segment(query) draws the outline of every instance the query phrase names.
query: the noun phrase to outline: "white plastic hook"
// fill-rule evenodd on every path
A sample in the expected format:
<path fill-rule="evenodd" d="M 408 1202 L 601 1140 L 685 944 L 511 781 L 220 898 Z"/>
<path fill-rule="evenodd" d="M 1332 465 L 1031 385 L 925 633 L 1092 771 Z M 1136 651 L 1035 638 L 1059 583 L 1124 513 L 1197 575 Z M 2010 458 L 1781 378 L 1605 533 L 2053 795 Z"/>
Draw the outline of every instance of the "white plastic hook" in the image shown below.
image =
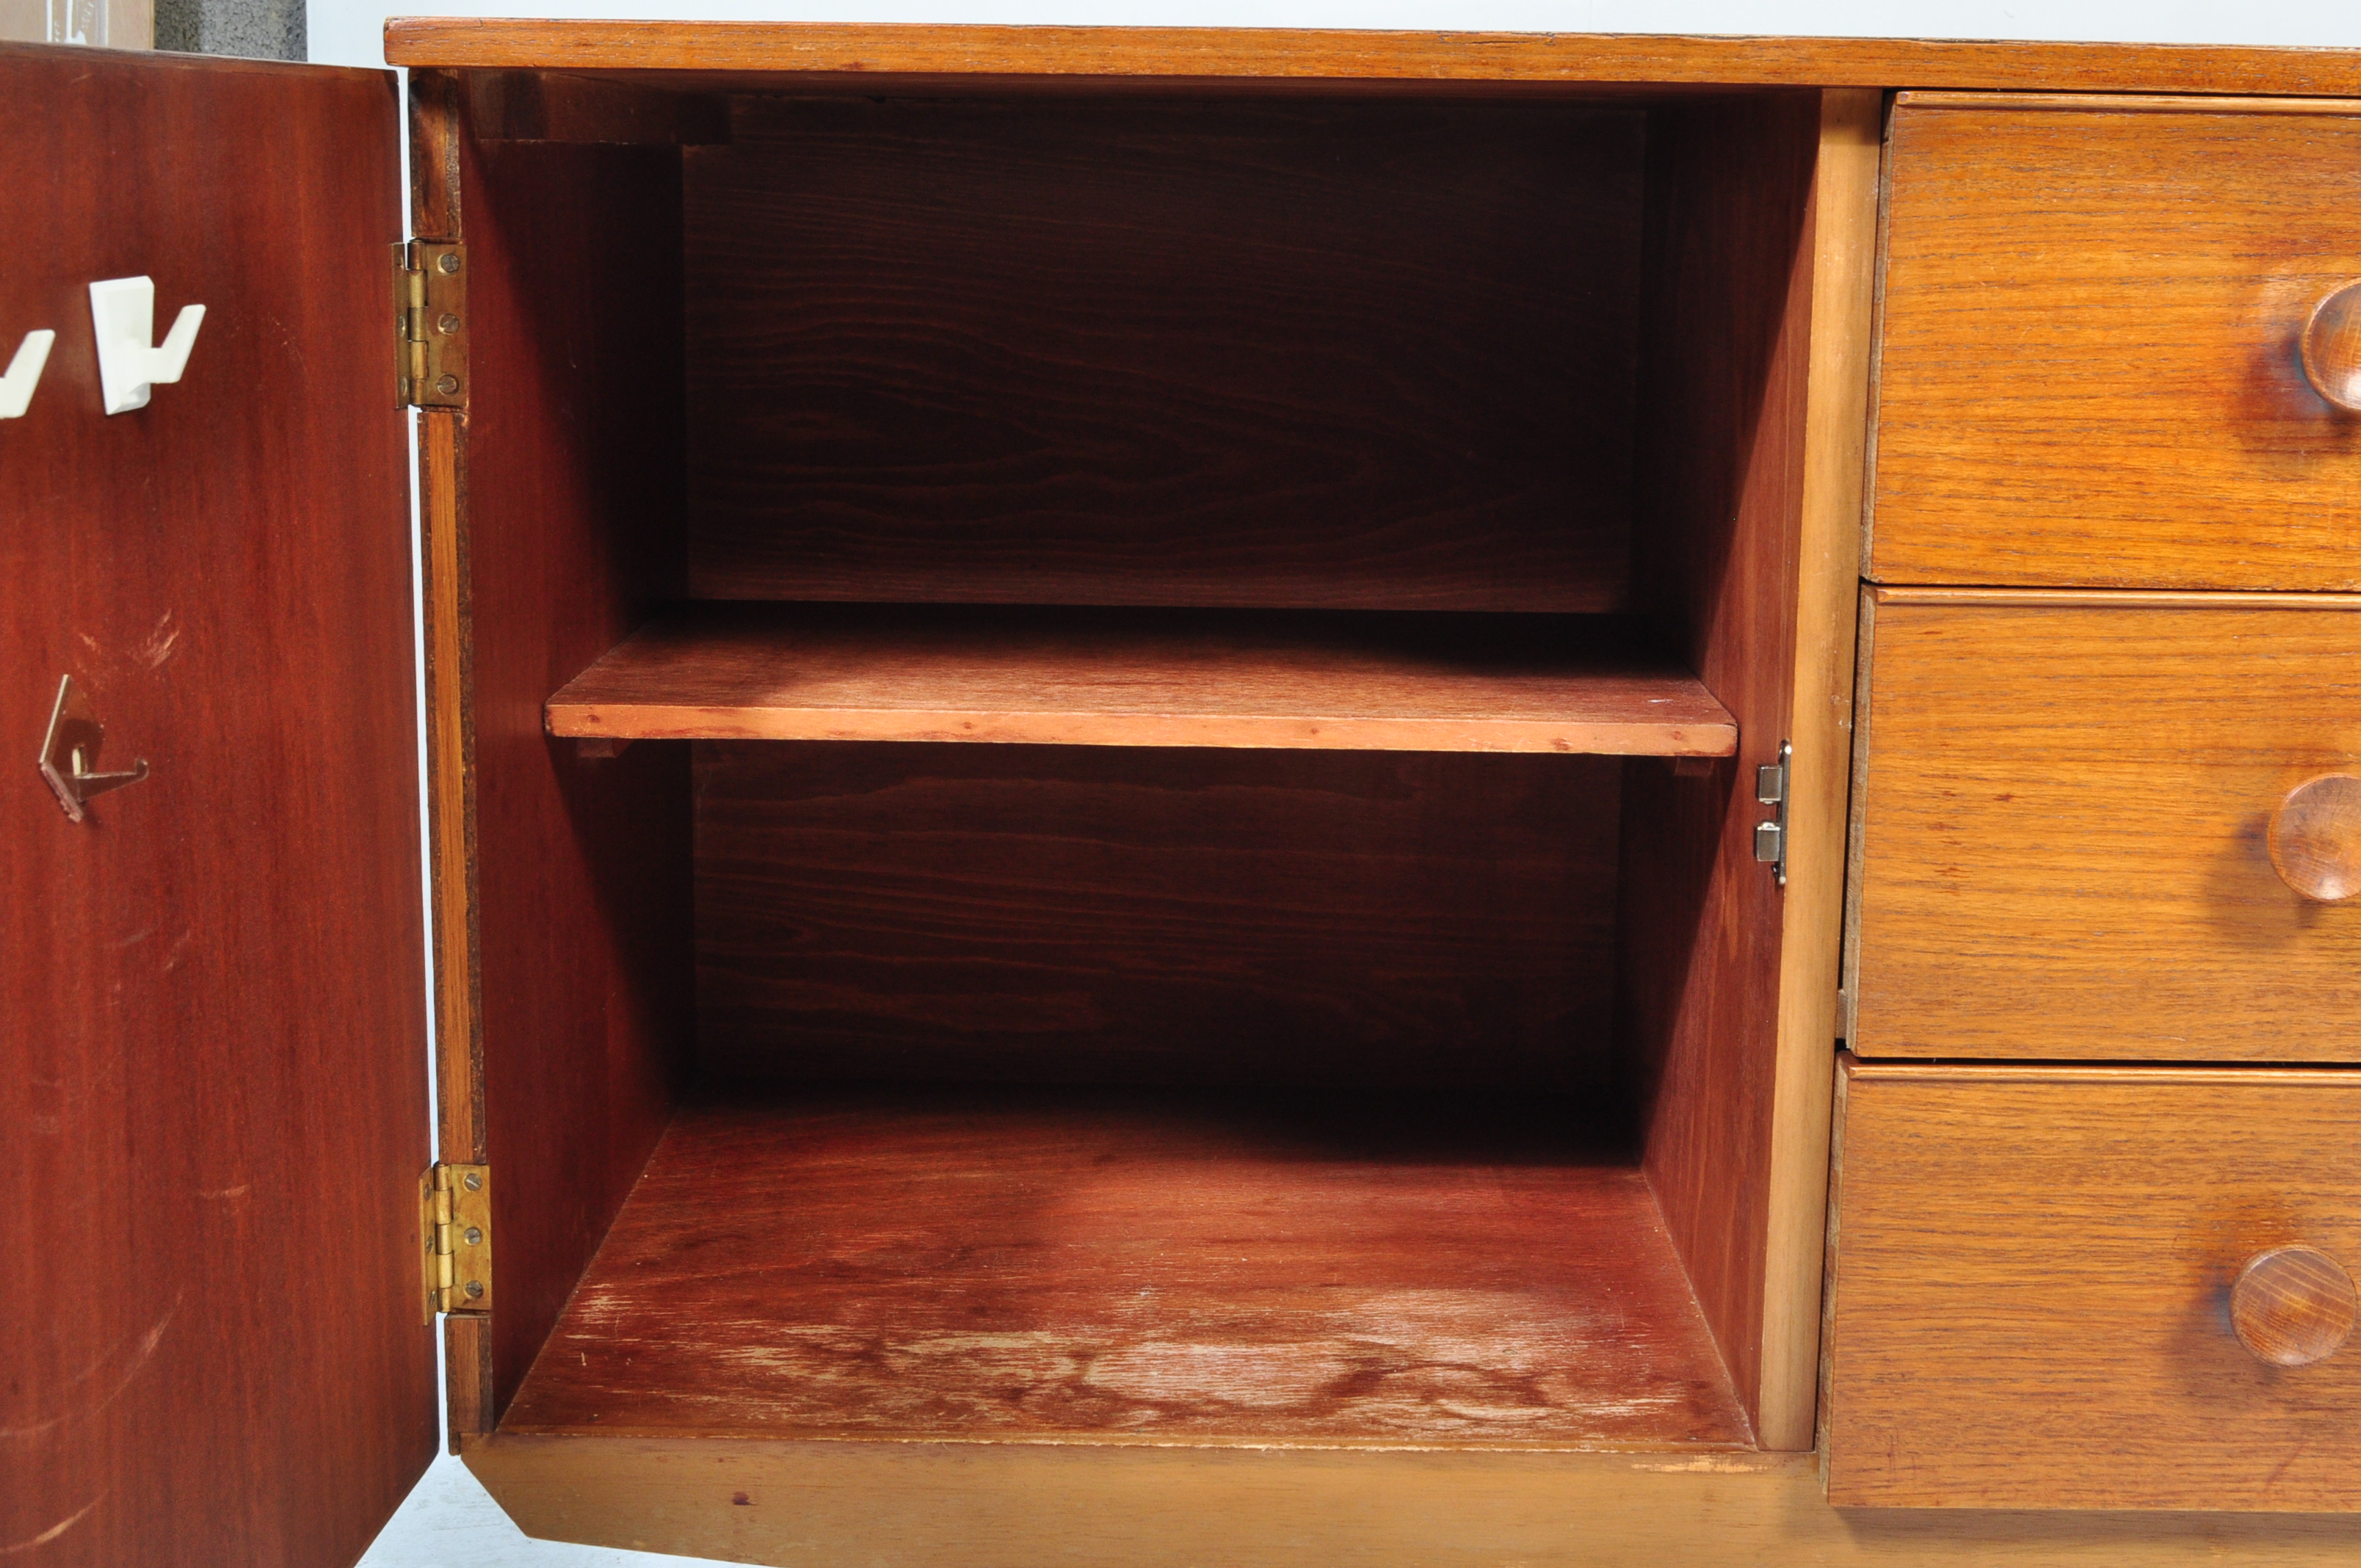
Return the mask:
<path fill-rule="evenodd" d="M 92 282 L 89 286 L 99 362 L 104 411 L 110 415 L 147 406 L 152 386 L 179 381 L 205 313 L 203 304 L 183 306 L 162 344 L 152 346 L 155 289 L 151 278 L 143 276 Z"/>
<path fill-rule="evenodd" d="M 0 420 L 22 417 L 27 411 L 56 334 L 52 330 L 31 331 L 23 338 L 5 374 L 0 374 Z"/>

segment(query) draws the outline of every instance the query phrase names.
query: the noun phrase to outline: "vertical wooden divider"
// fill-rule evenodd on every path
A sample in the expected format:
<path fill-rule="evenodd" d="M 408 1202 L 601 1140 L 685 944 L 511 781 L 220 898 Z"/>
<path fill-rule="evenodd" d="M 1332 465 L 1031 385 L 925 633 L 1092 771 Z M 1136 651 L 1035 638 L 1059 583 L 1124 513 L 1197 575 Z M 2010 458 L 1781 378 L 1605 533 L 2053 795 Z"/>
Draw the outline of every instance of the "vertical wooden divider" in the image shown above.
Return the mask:
<path fill-rule="evenodd" d="M 439 1144 L 442 1160 L 475 1163 L 486 1159 L 476 897 L 474 759 L 467 574 L 464 413 L 423 410 L 417 420 L 426 705 L 427 781 Z M 454 72 L 413 69 L 409 81 L 411 146 L 411 236 L 452 244 L 464 240 L 459 175 L 460 82 Z M 481 1316 L 450 1315 L 444 1320 L 449 1435 L 455 1453 L 460 1433 L 489 1431 L 492 1424 L 490 1335 Z"/>
<path fill-rule="evenodd" d="M 1806 1450 L 1813 1445 L 1821 1272 L 1842 919 L 1854 652 L 1852 616 L 1865 464 L 1883 93 L 1869 88 L 1825 92 L 1813 194 L 1815 243 L 1788 794 L 1785 934 L 1780 960 L 1777 1048 L 1757 1436 L 1766 1450 Z"/>

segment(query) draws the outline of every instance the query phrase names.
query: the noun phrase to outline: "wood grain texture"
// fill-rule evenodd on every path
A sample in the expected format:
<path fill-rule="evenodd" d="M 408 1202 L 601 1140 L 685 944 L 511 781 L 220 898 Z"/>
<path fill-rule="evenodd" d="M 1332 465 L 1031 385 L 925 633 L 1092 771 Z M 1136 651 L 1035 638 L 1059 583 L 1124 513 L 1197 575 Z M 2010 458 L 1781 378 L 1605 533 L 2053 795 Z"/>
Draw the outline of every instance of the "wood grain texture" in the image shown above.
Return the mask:
<path fill-rule="evenodd" d="M 394 65 L 646 71 L 750 71 L 806 73 L 1151 76 L 1197 78 L 1475 80 L 1831 86 L 2324 94 L 2361 93 L 2361 50 L 1940 40 L 1298 29 L 553 21 L 396 16 L 386 27 L 386 59 Z"/>
<path fill-rule="evenodd" d="M 1795 696 L 1795 621 L 1815 245 L 1812 187 L 1821 126 L 1817 94 L 1763 95 L 1657 111 L 1650 127 L 1649 338 L 1642 386 L 1641 521 L 1635 538 L 1635 590 L 1675 649 L 1739 721 L 1741 746 L 1733 765 L 1686 776 L 1662 763 L 1633 763 L 1625 793 L 1620 1026 L 1644 1108 L 1647 1174 L 1749 1411 L 1760 1405 L 1784 912 L 1770 869 L 1753 861 L 1754 768 L 1776 761 Z"/>
<path fill-rule="evenodd" d="M 2361 117 L 1915 108 L 1905 102 L 1894 115 L 1870 576 L 1883 582 L 2247 589 L 2350 589 L 2361 586 L 2350 521 L 2361 499 L 2361 422 L 2323 400 L 2304 379 L 2296 340 L 2321 298 L 2361 274 L 2361 224 L 2351 214 L 2350 171 L 2361 156 Z"/>
<path fill-rule="evenodd" d="M 1861 852 L 1850 1043 L 1863 1056 L 2351 1061 L 2361 1050 L 2342 1021 L 2361 1005 L 2356 909 L 2318 905 L 2290 889 L 2272 870 L 2267 845 L 2268 818 L 2293 785 L 2361 758 L 2352 652 L 2361 599 L 2335 609 L 2226 607 L 2209 602 L 2055 605 L 2043 595 L 1933 596 L 1877 592 L 1862 781 L 1855 795 Z"/>
<path fill-rule="evenodd" d="M 1576 105 L 1099 96 L 1052 99 L 738 99 L 733 145 L 687 153 L 690 586 L 703 598 L 1584 611 L 1620 608 L 1630 532 L 1642 114 Z"/>
<path fill-rule="evenodd" d="M 644 390 L 680 378 L 678 316 L 611 308 L 615 298 L 676 299 L 680 287 L 677 153 L 672 149 L 483 141 L 461 136 L 457 154 L 470 283 L 474 386 L 458 450 L 471 734 L 482 1155 L 494 1168 L 500 1310 L 489 1321 L 488 1357 L 453 1339 L 456 1376 L 489 1366 L 493 1380 L 453 1403 L 492 1418 L 515 1387 L 663 1129 L 672 1086 L 685 1068 L 692 1006 L 688 767 L 678 748 L 645 748 L 613 762 L 585 762 L 541 732 L 545 696 L 678 591 L 682 435 L 678 407 Z"/>
<path fill-rule="evenodd" d="M 2361 1505 L 2361 1357 L 2340 1355 L 2294 1369 L 2253 1357 L 2232 1331 L 2231 1295 L 2241 1268 L 2261 1249 L 2301 1243 L 2347 1259 L 2361 1257 L 2361 1179 L 2351 1133 L 2361 1106 L 2361 1075 L 2318 1070 L 1937 1068 L 1854 1064 L 1847 1071 L 1830 1354 L 1828 1496 L 1839 1506 L 2257 1509 L 2353 1508 Z"/>
<path fill-rule="evenodd" d="M 1605 1094 L 1619 1076 L 1612 1051 L 1620 762 L 1609 759 L 752 742 L 697 747 L 698 1059 L 708 1080 L 877 1079 L 1107 1083 L 1469 1086 Z"/>
<path fill-rule="evenodd" d="M 428 1156 L 415 718 L 403 443 L 386 337 L 386 256 L 400 233 L 397 88 L 390 74 L 100 50 L 0 46 L 0 205 L 17 241 L 0 278 L 0 334 L 47 327 L 60 334 L 26 417 L 0 423 L 0 1158 L 1 1204 L 0 1552 L 11 1564 L 308 1567 L 356 1559 L 434 1452 L 434 1344 L 419 1315 L 415 1183 Z M 189 302 L 208 307 L 183 379 L 129 413 L 103 415 L 87 283 L 148 273 L 164 321 Z M 99 765 L 152 764 L 147 781 L 101 797 L 72 825 L 31 766 L 62 675 L 71 674 L 106 728 Z"/>
<path fill-rule="evenodd" d="M 463 78 L 470 98 L 470 123 L 480 138 L 664 147 L 703 144 L 729 139 L 728 110 L 717 97 L 565 73 L 535 71 L 470 71 Z"/>
<path fill-rule="evenodd" d="M 1297 1101 L 882 1096 L 689 1108 L 668 1133 L 502 1425 L 510 1432 L 1228 1442 L 1264 1442 L 1728 1448 L 1746 1442 L 1746 1427 L 1636 1168 L 1583 1147 L 1580 1107 L 1422 1098 L 1391 1102 L 1326 1091 Z"/>
<path fill-rule="evenodd" d="M 703 606 L 676 613 L 635 634 L 549 697 L 544 720 L 552 736 L 631 739 L 758 739 L 1729 755 L 1738 744 L 1734 721 L 1696 678 L 1647 651 L 1633 629 L 1577 618 L 1053 610 L 1020 607 Z"/>
<path fill-rule="evenodd" d="M 2310 1366 L 2338 1352 L 2351 1335 L 2361 1309 L 2351 1275 L 2342 1262 L 2317 1248 L 2299 1245 L 2272 1246 L 2250 1259 L 2239 1271 L 2230 1294 L 2229 1311 L 2232 1327 L 2241 1343 L 2260 1361 L 2276 1367 Z"/>
<path fill-rule="evenodd" d="M 1883 102 L 1874 90 L 1823 93 L 1813 192 L 1812 315 L 1799 543 L 1786 833 L 1787 876 L 1779 975 L 1778 1053 L 1772 1119 L 1758 1439 L 1766 1449 L 1808 1449 L 1814 1444 L 1830 1117 L 1845 876 L 1859 533 L 1863 491 Z"/>
<path fill-rule="evenodd" d="M 1843 1568 L 2343 1568 L 2361 1548 L 2361 1520 L 2349 1515 L 1839 1510 L 1826 1506 L 1811 1456 L 1255 1450 L 1166 1447 L 494 1436 L 467 1442 L 465 1462 L 520 1526 L 535 1536 L 796 1568 L 815 1562 L 885 1561 L 916 1568 L 1098 1568 L 1113 1561 L 1147 1568 L 1297 1568 L 1308 1560 L 1351 1568 L 1416 1563 L 1438 1568 L 1719 1568 L 1734 1563 Z"/>

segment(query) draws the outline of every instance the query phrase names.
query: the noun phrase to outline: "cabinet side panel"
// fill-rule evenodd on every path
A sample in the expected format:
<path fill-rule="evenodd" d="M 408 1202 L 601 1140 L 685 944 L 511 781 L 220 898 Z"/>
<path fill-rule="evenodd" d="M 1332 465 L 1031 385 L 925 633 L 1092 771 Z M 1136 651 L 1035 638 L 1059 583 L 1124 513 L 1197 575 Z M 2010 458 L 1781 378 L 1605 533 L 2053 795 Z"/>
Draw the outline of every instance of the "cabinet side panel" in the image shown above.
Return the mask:
<path fill-rule="evenodd" d="M 1625 791 L 1623 992 L 1620 1023 L 1639 1078 L 1650 1179 L 1749 1411 L 1758 1410 L 1784 897 L 1770 868 L 1753 860 L 1756 767 L 1777 762 L 1789 718 L 1811 302 L 1812 181 L 1818 134 L 1818 95 L 1802 93 L 1663 111 L 1652 121 L 1646 307 L 1634 590 L 1741 727 L 1739 756 L 1699 775 L 1655 762 L 1634 763 Z"/>
<path fill-rule="evenodd" d="M 1767 1448 L 1805 1449 L 1812 1441 L 1846 850 L 1860 511 L 1863 484 L 1883 94 L 1872 89 L 1824 93 L 1814 200 L 1810 382 L 1798 575 L 1787 838 L 1786 926 L 1781 949 L 1779 1054 L 1773 1126 L 1760 1439 Z"/>
<path fill-rule="evenodd" d="M 58 334 L 25 416 L 0 423 L 0 1560 L 72 1568 L 309 1568 L 355 1560 L 434 1454 L 434 1362 L 417 1255 L 417 1179 L 427 1155 L 424 993 L 405 457 L 388 337 L 388 251 L 400 231 L 397 94 L 390 74 L 89 49 L 0 47 L 0 209 L 15 244 L 0 277 L 0 358 L 35 328 Z M 160 330 L 191 303 L 206 308 L 181 378 L 127 412 L 103 414 L 89 282 L 148 275 Z M 104 727 L 93 770 L 149 772 L 69 820 L 32 764 L 65 675 Z"/>
<path fill-rule="evenodd" d="M 593 761 L 543 734 L 542 706 L 551 692 L 634 628 L 653 602 L 678 591 L 680 473 L 679 173 L 675 149 L 481 141 L 460 138 L 475 382 L 462 435 L 472 733 L 483 1154 L 495 1169 L 496 1301 L 489 1322 L 492 1393 L 479 1418 L 497 1419 L 659 1136 L 685 1058 L 691 1006 L 687 749 L 651 746 Z"/>

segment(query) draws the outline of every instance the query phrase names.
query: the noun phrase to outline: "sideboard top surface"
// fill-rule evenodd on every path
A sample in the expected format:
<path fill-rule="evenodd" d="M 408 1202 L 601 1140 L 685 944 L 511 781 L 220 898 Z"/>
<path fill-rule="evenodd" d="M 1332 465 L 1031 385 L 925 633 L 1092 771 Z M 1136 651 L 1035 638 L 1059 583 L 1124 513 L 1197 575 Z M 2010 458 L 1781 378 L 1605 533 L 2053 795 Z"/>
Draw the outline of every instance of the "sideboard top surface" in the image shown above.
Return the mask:
<path fill-rule="evenodd" d="M 386 24 L 388 62 L 419 68 L 1038 77 L 1086 76 L 1210 80 L 1372 80 L 1811 86 L 2334 95 L 2361 93 L 2361 50 L 2110 43 L 1200 27 L 895 25 L 392 17 Z"/>

